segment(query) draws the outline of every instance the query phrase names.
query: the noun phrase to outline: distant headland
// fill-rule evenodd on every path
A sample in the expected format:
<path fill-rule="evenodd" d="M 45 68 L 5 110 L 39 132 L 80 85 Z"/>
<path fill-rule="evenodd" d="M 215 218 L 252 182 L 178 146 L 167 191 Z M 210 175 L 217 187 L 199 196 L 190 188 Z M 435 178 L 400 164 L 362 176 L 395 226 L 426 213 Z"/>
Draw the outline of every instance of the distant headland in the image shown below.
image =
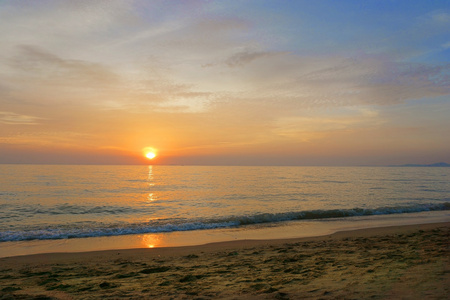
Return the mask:
<path fill-rule="evenodd" d="M 440 163 L 426 164 L 412 164 L 394 165 L 389 165 L 392 167 L 450 167 L 450 164 L 443 162 L 438 162 Z"/>

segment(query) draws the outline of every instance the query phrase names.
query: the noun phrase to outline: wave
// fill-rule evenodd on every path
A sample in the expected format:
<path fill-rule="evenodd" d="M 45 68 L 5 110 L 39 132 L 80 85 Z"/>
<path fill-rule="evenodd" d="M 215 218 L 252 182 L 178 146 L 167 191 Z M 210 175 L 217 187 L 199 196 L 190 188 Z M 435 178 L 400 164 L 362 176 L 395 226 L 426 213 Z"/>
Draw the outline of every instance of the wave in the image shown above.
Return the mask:
<path fill-rule="evenodd" d="M 87 206 L 76 204 L 76 205 L 65 203 L 52 206 L 37 205 L 21 206 L 16 206 L 12 204 L 0 204 L 0 208 L 4 207 L 7 208 L 10 212 L 33 216 L 32 215 L 44 214 L 47 215 L 77 215 L 92 214 L 113 215 L 127 213 L 137 213 L 141 211 L 139 209 L 125 206 L 110 206 L 106 205 L 92 206 Z"/>
<path fill-rule="evenodd" d="M 193 220 L 183 219 L 168 219 L 154 220 L 143 223 L 124 223 L 108 224 L 94 222 L 47 226 L 24 228 L 21 230 L 13 230 L 0 232 L 0 242 L 34 240 L 46 240 L 76 238 L 100 237 L 152 233 L 163 233 L 179 231 L 187 231 L 226 228 L 245 226 L 254 224 L 273 223 L 298 220 L 318 220 L 361 216 L 380 215 L 411 213 L 429 211 L 441 211 L 450 210 L 450 202 L 435 204 L 420 204 L 407 206 L 383 207 L 372 209 L 357 208 L 349 209 L 315 210 L 300 211 L 296 212 L 272 213 L 264 213 L 252 215 L 234 216 L 212 219 Z"/>

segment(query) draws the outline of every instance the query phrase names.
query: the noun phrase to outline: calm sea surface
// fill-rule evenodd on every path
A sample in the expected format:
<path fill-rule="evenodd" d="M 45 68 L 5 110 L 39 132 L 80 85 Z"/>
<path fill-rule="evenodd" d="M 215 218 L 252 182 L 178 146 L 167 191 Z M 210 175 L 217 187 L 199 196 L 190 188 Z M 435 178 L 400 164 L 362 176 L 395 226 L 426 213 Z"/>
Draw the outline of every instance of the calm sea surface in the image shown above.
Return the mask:
<path fill-rule="evenodd" d="M 439 212 L 450 210 L 450 168 L 344 167 L 252 167 L 186 166 L 118 166 L 0 165 L 0 248 L 4 242 L 114 236 L 138 234 L 212 230 L 220 228 L 232 228 L 243 230 L 255 224 L 266 226 L 297 220 L 309 220 L 324 221 L 337 218 L 356 218 L 361 216 L 403 214 L 431 211 Z"/>

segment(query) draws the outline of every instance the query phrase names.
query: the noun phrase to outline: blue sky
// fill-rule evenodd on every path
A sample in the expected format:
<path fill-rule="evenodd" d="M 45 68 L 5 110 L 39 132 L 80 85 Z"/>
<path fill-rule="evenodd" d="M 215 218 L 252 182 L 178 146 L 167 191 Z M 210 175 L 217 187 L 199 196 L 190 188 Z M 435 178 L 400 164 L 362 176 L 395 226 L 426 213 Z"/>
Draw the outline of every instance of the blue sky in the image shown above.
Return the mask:
<path fill-rule="evenodd" d="M 448 136 L 450 105 L 450 8 L 446 1 L 126 1 L 0 1 L 0 20 L 0 163 L 144 163 L 142 149 L 150 147 L 158 150 L 157 163 L 205 164 L 380 165 L 396 163 L 450 161 L 450 140 Z"/>

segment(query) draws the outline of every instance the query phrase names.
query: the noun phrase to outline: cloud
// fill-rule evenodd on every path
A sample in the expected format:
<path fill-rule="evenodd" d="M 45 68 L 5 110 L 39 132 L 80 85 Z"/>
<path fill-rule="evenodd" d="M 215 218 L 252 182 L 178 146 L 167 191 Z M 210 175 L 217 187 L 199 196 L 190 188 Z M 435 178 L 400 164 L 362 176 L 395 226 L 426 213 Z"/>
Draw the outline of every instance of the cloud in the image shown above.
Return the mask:
<path fill-rule="evenodd" d="M 17 47 L 17 55 L 10 61 L 11 67 L 20 72 L 19 76 L 24 77 L 35 78 L 52 85 L 69 85 L 88 87 L 94 85 L 99 86 L 116 84 L 118 80 L 118 76 L 107 68 L 100 64 L 86 61 L 71 59 L 64 59 L 41 48 L 30 45 L 22 45 Z"/>
<path fill-rule="evenodd" d="M 15 54 L 4 59 L 3 70 L 0 75 L 4 88 L 9 92 L 0 101 L 4 102 L 31 103 L 42 105 L 73 103 L 92 105 L 99 105 L 110 100 L 109 94 L 119 96 L 125 88 L 124 82 L 121 77 L 108 67 L 100 63 L 75 59 L 68 59 L 55 54 L 41 47 L 30 45 L 19 45 Z"/>
<path fill-rule="evenodd" d="M 356 29 L 344 34 L 329 26 L 349 15 L 338 11 L 331 13 L 334 21 L 326 24 L 312 14 L 310 18 L 301 18 L 280 6 L 280 17 L 287 21 L 270 24 L 265 16 L 274 14 L 262 5 L 247 13 L 237 9 L 240 5 L 233 3 L 233 8 L 217 2 L 189 1 L 52 1 L 2 2 L 0 12 L 0 26 L 3 34 L 0 43 L 0 101 L 3 111 L 0 122 L 4 124 L 37 124 L 40 119 L 31 115 L 43 116 L 49 121 L 41 126 L 29 126 L 30 136 L 23 135 L 20 140 L 37 144 L 42 140 L 65 144 L 75 143 L 79 138 L 85 146 L 103 143 L 108 146 L 156 140 L 164 141 L 172 139 L 184 147 L 214 147 L 226 144 L 230 146 L 259 145 L 272 139 L 311 140 L 324 137 L 334 129 L 344 131 L 379 125 L 384 121 L 378 111 L 404 103 L 411 104 L 413 99 L 428 98 L 450 94 L 449 64 L 444 62 L 430 63 L 420 57 L 425 51 L 447 48 L 448 38 L 441 38 L 449 18 L 447 11 L 424 11 L 421 19 L 414 15 L 388 22 L 383 26 L 373 26 L 371 17 L 361 28 L 352 23 L 343 23 Z M 101 136 L 76 135 L 76 133 L 103 132 Z M 407 62 L 412 53 L 418 57 L 414 62 Z M 313 30 L 318 23 L 324 24 L 320 30 Z M 309 31 L 326 34 L 308 36 Z M 53 126 L 58 132 L 50 134 Z M 335 110 L 343 115 L 334 115 Z"/>
<path fill-rule="evenodd" d="M 64 58 L 39 47 L 28 45 L 17 46 L 17 53 L 4 64 L 11 69 L 3 76 L 4 80 L 1 89 L 9 93 L 4 93 L 3 102 L 18 102 L 18 100 L 41 105 L 72 103 L 109 109 L 142 112 L 158 111 L 179 113 L 183 112 L 190 113 L 204 111 L 213 97 L 212 93 L 194 91 L 190 85 L 176 83 L 166 76 L 159 74 L 163 69 L 156 72 L 149 72 L 144 67 L 134 71 L 139 76 L 120 76 L 111 68 L 99 63 Z"/>
<path fill-rule="evenodd" d="M 38 120 L 42 119 L 42 118 L 34 116 L 25 115 L 19 114 L 12 112 L 0 111 L 0 123 L 11 125 L 34 125 L 38 124 Z"/>
<path fill-rule="evenodd" d="M 246 64 L 251 63 L 251 62 L 260 58 L 268 57 L 269 56 L 277 55 L 280 53 L 267 52 L 263 52 L 261 51 L 257 52 L 247 51 L 243 51 L 245 52 L 240 52 L 233 55 L 226 60 L 224 63 L 230 67 L 244 66 Z"/>
<path fill-rule="evenodd" d="M 303 55 L 288 51 L 271 51 L 261 43 L 250 21 L 228 15 L 215 15 L 212 6 L 205 8 L 197 2 L 193 15 L 185 14 L 190 5 L 174 4 L 174 15 L 157 13 L 168 9 L 172 5 L 161 3 L 148 5 L 140 4 L 144 12 L 134 10 L 137 3 L 116 1 L 101 1 L 93 4 L 89 2 L 61 2 L 37 6 L 33 9 L 15 7 L 15 14 L 27 26 L 15 28 L 18 38 L 8 35 L 10 40 L 4 41 L 15 54 L 5 55 L 11 69 L 0 74 L 8 88 L 15 87 L 15 96 L 30 98 L 27 91 L 40 90 L 43 96 L 39 101 L 66 101 L 93 104 L 110 109 L 147 110 L 181 113 L 201 112 L 211 109 L 224 102 L 236 101 L 236 106 L 247 101 L 257 101 L 261 107 L 276 107 L 275 111 L 290 111 L 294 108 L 324 106 L 341 106 L 365 104 L 393 104 L 419 97 L 442 95 L 448 93 L 445 85 L 448 66 L 435 67 L 422 64 L 399 63 L 389 55 L 363 55 L 351 58 L 340 55 Z M 428 18 L 446 21 L 446 12 L 436 12 Z M 30 36 L 32 23 L 39 23 L 35 35 L 43 36 L 42 40 Z M 54 26 L 53 22 L 54 18 L 61 21 L 61 26 Z M 142 18 L 148 12 L 153 18 Z M 8 18 L 16 26 L 18 21 Z M 65 43 L 73 47 L 69 50 Z"/>
<path fill-rule="evenodd" d="M 136 21 L 135 15 L 131 12 L 132 2 L 127 0 L 95 1 L 57 1 L 53 0 L 40 2 L 25 0 L 20 2 L 14 1 L 5 1 L 0 12 L 0 25 L 2 29 L 2 39 L 0 43 L 5 45 L 18 44 L 30 44 L 50 47 L 51 51 L 59 50 L 74 53 L 84 49 L 80 44 L 84 44 L 104 42 L 109 38 L 108 31 L 111 27 L 117 27 L 129 25 Z"/>
<path fill-rule="evenodd" d="M 239 87 L 238 91 L 234 93 L 229 89 L 229 97 L 237 102 L 236 106 L 243 105 L 247 102 L 249 106 L 256 105 L 258 110 L 266 109 L 267 113 L 284 115 L 295 113 L 304 108 L 323 107 L 340 107 L 360 105 L 391 105 L 414 99 L 439 96 L 450 94 L 449 84 L 449 77 L 450 65 L 446 64 L 437 66 L 417 63 L 399 63 L 388 57 L 372 56 L 366 56 L 359 58 L 331 57 L 306 57 L 290 54 L 273 57 L 262 57 L 251 64 L 229 73 L 235 80 L 235 86 Z M 220 74 L 223 82 L 227 82 L 225 71 Z"/>
<path fill-rule="evenodd" d="M 441 11 L 437 11 L 439 12 L 433 12 L 430 16 L 433 21 L 439 24 L 449 24 L 450 22 L 450 13 L 445 12 Z"/>

